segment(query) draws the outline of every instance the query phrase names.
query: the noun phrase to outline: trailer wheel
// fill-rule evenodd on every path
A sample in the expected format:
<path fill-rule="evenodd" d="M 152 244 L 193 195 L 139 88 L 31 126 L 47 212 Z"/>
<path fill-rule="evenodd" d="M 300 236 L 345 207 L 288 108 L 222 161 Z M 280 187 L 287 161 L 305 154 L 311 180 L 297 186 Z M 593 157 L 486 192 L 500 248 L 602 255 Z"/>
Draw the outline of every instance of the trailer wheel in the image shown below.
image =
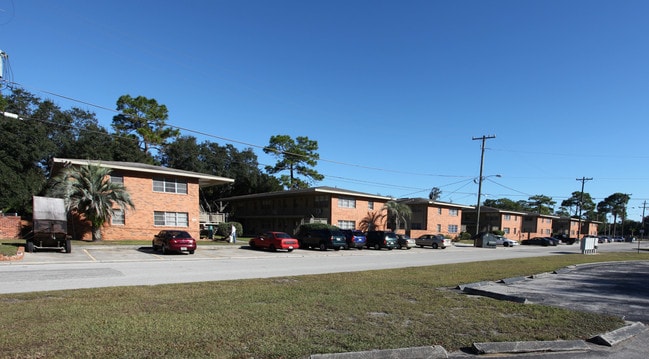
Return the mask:
<path fill-rule="evenodd" d="M 65 244 L 65 253 L 71 253 L 72 248 L 71 247 L 71 241 L 70 239 L 66 239 Z"/>
<path fill-rule="evenodd" d="M 29 241 L 26 244 L 26 251 L 29 253 L 33 253 L 34 251 L 34 246 L 33 242 Z"/>

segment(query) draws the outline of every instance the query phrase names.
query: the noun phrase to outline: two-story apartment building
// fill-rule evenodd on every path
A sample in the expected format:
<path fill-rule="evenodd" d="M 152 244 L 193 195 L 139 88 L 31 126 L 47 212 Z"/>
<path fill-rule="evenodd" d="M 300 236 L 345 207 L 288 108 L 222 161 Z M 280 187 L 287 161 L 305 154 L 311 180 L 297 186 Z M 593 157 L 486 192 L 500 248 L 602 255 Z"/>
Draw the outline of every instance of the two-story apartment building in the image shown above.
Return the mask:
<path fill-rule="evenodd" d="M 294 234 L 300 225 L 304 223 L 325 223 L 337 226 L 342 229 L 359 229 L 362 221 L 370 216 L 378 214 L 390 198 L 384 196 L 376 195 L 323 186 L 310 188 L 237 196 L 221 199 L 222 202 L 229 204 L 230 214 L 230 219 L 241 223 L 245 235 L 254 235 L 271 230 Z M 376 225 L 384 230 L 386 224 L 384 218 L 380 218 Z"/>
<path fill-rule="evenodd" d="M 480 232 L 504 231 L 506 237 L 516 240 L 522 239 L 523 218 L 527 213 L 499 209 L 497 208 L 482 206 L 480 209 Z M 475 234 L 476 220 L 476 216 L 477 212 L 474 206 L 469 209 L 463 210 L 462 223 L 465 229 L 471 234 Z"/>
<path fill-rule="evenodd" d="M 446 202 L 436 201 L 425 198 L 404 198 L 397 201 L 408 205 L 412 211 L 412 215 L 407 227 L 403 223 L 401 229 L 408 233 L 411 237 L 416 238 L 424 234 L 442 234 L 452 238 L 458 236 L 464 229 L 462 225 L 462 215 L 463 211 L 474 207 L 466 205 L 462 205 Z"/>
<path fill-rule="evenodd" d="M 199 227 L 200 213 L 199 190 L 203 187 L 233 183 L 233 179 L 205 174 L 162 167 L 139 163 L 110 161 L 98 161 L 60 158 L 54 158 L 53 173 L 57 173 L 62 167 L 92 165 L 111 169 L 110 181 L 122 183 L 130 195 L 135 208 L 124 211 L 117 210 L 112 218 L 102 229 L 102 237 L 106 240 L 149 240 L 162 229 L 180 229 L 188 231 L 194 238 L 199 238 Z M 86 223 L 75 221 L 69 227 L 69 233 L 76 239 L 90 239 L 89 227 Z"/>
<path fill-rule="evenodd" d="M 534 213 L 527 213 L 523 218 L 522 234 L 521 239 L 528 239 L 534 237 L 548 237 L 552 236 L 553 232 L 553 221 L 559 219 L 559 216 L 545 215 Z"/>
<path fill-rule="evenodd" d="M 586 235 L 598 236 L 598 227 L 601 222 L 586 220 L 580 221 L 576 218 L 563 217 L 553 220 L 553 234 L 562 235 L 572 238 L 580 238 Z"/>

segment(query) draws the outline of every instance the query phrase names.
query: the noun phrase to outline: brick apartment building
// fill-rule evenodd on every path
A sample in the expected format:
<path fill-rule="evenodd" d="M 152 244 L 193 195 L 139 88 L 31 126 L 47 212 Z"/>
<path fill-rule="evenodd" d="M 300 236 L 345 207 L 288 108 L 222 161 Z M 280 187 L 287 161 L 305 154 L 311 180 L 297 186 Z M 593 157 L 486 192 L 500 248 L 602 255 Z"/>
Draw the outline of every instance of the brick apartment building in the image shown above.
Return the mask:
<path fill-rule="evenodd" d="M 278 231 L 294 234 L 300 225 L 304 223 L 325 223 L 335 225 L 342 229 L 357 229 L 362 221 L 370 214 L 379 212 L 390 198 L 384 196 L 376 195 L 323 186 L 304 189 L 271 192 L 223 198 L 221 201 L 230 205 L 230 219 L 242 223 L 244 235 L 255 235 L 269 230 Z M 380 229 L 385 229 L 385 220 L 378 223 Z"/>
<path fill-rule="evenodd" d="M 409 234 L 412 238 L 416 238 L 424 234 L 441 234 L 453 238 L 457 237 L 465 229 L 462 225 L 462 214 L 464 210 L 474 209 L 474 206 L 462 205 L 445 202 L 436 201 L 423 198 L 404 198 L 397 201 L 407 205 L 412 209 L 412 214 L 409 226 Z M 398 232 L 408 232 L 403 224 Z"/>
<path fill-rule="evenodd" d="M 122 183 L 130 195 L 135 207 L 124 212 L 118 210 L 115 216 L 102 229 L 102 236 L 104 240 L 149 240 L 162 229 L 180 229 L 188 231 L 194 238 L 199 238 L 200 205 L 199 200 L 199 188 L 232 183 L 233 179 L 139 163 L 107 161 L 94 161 L 74 159 L 54 158 L 53 174 L 65 167 L 91 165 L 112 169 L 110 181 Z M 75 221 L 69 224 L 69 233 L 76 239 L 89 239 L 91 236 L 88 224 Z"/>

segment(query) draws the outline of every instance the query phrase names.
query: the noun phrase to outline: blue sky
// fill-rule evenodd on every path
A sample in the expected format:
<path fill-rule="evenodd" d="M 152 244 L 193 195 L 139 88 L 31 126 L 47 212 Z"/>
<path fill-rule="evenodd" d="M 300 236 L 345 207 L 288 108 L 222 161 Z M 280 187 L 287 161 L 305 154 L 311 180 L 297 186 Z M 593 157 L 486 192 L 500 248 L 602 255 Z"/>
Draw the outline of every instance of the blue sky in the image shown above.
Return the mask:
<path fill-rule="evenodd" d="M 649 114 L 649 1 L 550 0 L 536 1 L 340 1 L 120 1 L 0 1 L 0 49 L 8 54 L 12 80 L 43 99 L 51 99 L 65 109 L 75 106 L 95 112 L 102 125 L 109 129 L 118 97 L 125 94 L 153 98 L 169 108 L 169 124 L 188 130 L 182 133 L 218 143 L 254 148 L 262 165 L 276 162 L 261 151 L 272 135 L 306 136 L 319 142 L 320 161 L 316 169 L 327 178 L 318 184 L 396 197 L 426 197 L 433 186 L 443 190 L 440 200 L 469 205 L 476 204 L 481 142 L 472 138 L 495 134 L 485 145 L 483 199 L 509 198 L 518 201 L 540 193 L 551 197 L 558 203 L 582 187 L 578 178 L 587 177 L 585 189 L 597 202 L 614 192 L 630 193 L 629 218 L 640 221 L 644 201 L 649 199 L 649 147 L 646 140 Z"/>

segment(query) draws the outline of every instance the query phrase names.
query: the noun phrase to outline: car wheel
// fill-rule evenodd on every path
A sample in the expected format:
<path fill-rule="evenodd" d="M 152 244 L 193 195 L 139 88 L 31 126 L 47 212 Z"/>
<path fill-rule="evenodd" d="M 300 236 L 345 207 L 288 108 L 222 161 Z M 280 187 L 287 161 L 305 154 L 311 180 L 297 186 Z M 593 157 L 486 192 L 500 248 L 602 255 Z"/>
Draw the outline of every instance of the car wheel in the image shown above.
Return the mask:
<path fill-rule="evenodd" d="M 438 248 L 438 244 L 437 243 L 433 243 L 432 246 L 433 249 L 437 249 Z"/>
<path fill-rule="evenodd" d="M 276 250 L 276 249 L 274 245 L 270 245 L 269 250 L 273 252 L 277 251 Z"/>
<path fill-rule="evenodd" d="M 380 245 L 379 244 L 375 244 L 374 247 L 375 250 L 380 250 Z"/>
<path fill-rule="evenodd" d="M 293 251 L 293 249 L 288 249 L 287 252 L 289 252 L 289 253 Z"/>
<path fill-rule="evenodd" d="M 161 254 L 166 255 L 168 251 L 164 245 L 161 246 L 162 252 L 163 253 Z"/>
<path fill-rule="evenodd" d="M 34 243 L 30 241 L 29 240 L 26 244 L 26 249 L 28 253 L 33 253 L 34 251 Z"/>
<path fill-rule="evenodd" d="M 402 245 L 400 244 L 398 244 L 397 247 L 397 249 L 402 249 Z"/>
<path fill-rule="evenodd" d="M 254 241 L 251 240 L 249 243 L 250 248 L 252 249 L 256 249 L 256 247 Z"/>
<path fill-rule="evenodd" d="M 65 253 L 71 253 L 72 248 L 71 247 L 71 243 L 70 239 L 66 239 L 65 244 Z"/>
<path fill-rule="evenodd" d="M 322 251 L 326 251 L 327 249 L 326 245 L 323 241 L 323 243 L 320 243 L 319 248 Z"/>
<path fill-rule="evenodd" d="M 190 250 L 189 253 L 189 254 L 193 254 L 196 252 L 194 250 Z"/>
<path fill-rule="evenodd" d="M 505 247 L 509 247 L 509 243 L 508 242 L 504 242 L 503 245 Z"/>
<path fill-rule="evenodd" d="M 424 246 L 420 244 L 418 246 L 421 248 L 425 247 Z"/>

